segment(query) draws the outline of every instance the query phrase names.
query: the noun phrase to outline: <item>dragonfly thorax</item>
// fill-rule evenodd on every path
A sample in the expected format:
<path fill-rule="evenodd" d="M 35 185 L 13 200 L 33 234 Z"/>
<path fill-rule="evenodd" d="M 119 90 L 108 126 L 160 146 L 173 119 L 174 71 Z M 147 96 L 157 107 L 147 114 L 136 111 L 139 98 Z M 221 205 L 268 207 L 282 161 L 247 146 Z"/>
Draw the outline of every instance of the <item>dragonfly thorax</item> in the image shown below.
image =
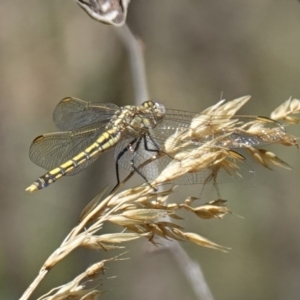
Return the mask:
<path fill-rule="evenodd" d="M 115 113 L 114 117 L 112 118 L 107 126 L 107 129 L 113 128 L 117 130 L 124 135 L 135 137 L 139 137 L 148 133 L 152 129 L 156 127 L 156 125 L 162 121 L 166 111 L 165 107 L 161 104 L 157 102 L 151 101 L 146 101 L 140 106 L 125 106 Z"/>

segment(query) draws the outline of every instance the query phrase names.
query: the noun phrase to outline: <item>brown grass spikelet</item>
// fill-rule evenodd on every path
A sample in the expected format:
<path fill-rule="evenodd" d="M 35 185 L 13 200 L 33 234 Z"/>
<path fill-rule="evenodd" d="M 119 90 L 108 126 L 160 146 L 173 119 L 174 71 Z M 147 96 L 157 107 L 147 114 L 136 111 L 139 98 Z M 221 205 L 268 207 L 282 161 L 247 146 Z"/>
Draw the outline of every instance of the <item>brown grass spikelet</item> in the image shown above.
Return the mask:
<path fill-rule="evenodd" d="M 198 116 L 205 115 L 220 115 L 229 117 L 233 116 L 236 112 L 250 100 L 251 96 L 246 95 L 248 96 L 243 96 L 230 101 L 228 101 L 222 100 L 211 106 L 207 108 L 197 115 L 200 115 Z"/>
<path fill-rule="evenodd" d="M 72 299 L 76 299 L 80 300 L 85 299 L 98 299 L 96 298 L 104 292 L 97 290 L 97 288 L 99 284 L 97 284 L 93 287 L 89 288 L 86 288 L 86 284 L 89 279 L 90 281 L 90 276 L 85 272 L 83 272 L 83 273 L 79 275 L 71 281 L 63 285 L 52 290 L 48 293 L 37 299 L 40 300 L 49 300 Z M 87 298 L 84 297 L 89 297 Z"/>
<path fill-rule="evenodd" d="M 266 149 L 259 149 L 251 147 L 246 148 L 255 159 L 256 161 L 265 167 L 269 169 L 271 169 L 270 165 L 275 165 L 275 166 L 284 168 L 290 170 L 293 168 L 290 166 L 278 157 L 273 152 L 265 150 Z"/>
<path fill-rule="evenodd" d="M 106 269 L 105 265 L 109 262 L 119 260 L 123 260 L 127 258 L 119 258 L 122 254 L 108 259 L 105 259 L 99 262 L 95 263 L 89 267 L 83 272 L 77 276 L 71 281 L 65 284 L 53 289 L 45 295 L 41 296 L 38 300 L 53 300 L 72 299 L 85 300 L 89 299 L 94 300 L 98 299 L 100 295 L 104 293 L 103 291 L 99 291 L 98 288 L 100 284 L 98 282 L 100 275 L 104 275 Z M 96 284 L 92 285 L 93 281 Z"/>
<path fill-rule="evenodd" d="M 300 121 L 300 119 L 291 115 L 295 115 L 300 113 L 300 100 L 295 98 L 290 97 L 289 99 L 275 109 L 270 115 L 271 119 L 277 120 L 281 120 L 287 123 L 292 124 L 298 124 Z"/>
<path fill-rule="evenodd" d="M 124 212 L 121 215 L 134 220 L 139 220 L 148 222 L 166 216 L 170 213 L 168 210 L 158 209 L 150 209 L 147 208 L 143 209 L 137 209 Z"/>
<path fill-rule="evenodd" d="M 115 248 L 123 248 L 123 247 L 116 246 L 112 244 L 116 244 L 128 242 L 142 237 L 147 235 L 132 233 L 128 233 L 122 232 L 120 233 L 104 234 L 97 236 L 94 235 L 86 238 L 82 244 L 82 246 L 91 249 L 108 250 L 108 246 L 110 249 Z"/>
<path fill-rule="evenodd" d="M 218 200 L 211 201 L 209 202 L 194 208 L 189 205 L 185 203 L 180 205 L 186 210 L 194 212 L 197 216 L 203 219 L 210 219 L 217 218 L 221 219 L 227 214 L 232 212 L 225 206 L 226 200 L 220 199 L 216 199 Z"/>
<path fill-rule="evenodd" d="M 209 248 L 222 251 L 223 252 L 228 252 L 229 248 L 222 246 L 219 245 L 195 233 L 188 232 L 184 232 L 178 229 L 174 229 L 174 233 L 181 237 L 185 240 L 187 240 L 200 246 Z"/>

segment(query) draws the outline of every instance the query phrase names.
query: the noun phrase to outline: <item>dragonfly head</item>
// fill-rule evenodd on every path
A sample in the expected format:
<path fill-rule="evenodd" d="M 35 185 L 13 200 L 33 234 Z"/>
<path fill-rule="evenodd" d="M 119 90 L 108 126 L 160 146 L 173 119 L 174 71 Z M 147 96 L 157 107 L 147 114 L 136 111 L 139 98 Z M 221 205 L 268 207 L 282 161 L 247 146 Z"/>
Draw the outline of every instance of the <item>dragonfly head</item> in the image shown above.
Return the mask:
<path fill-rule="evenodd" d="M 157 121 L 162 120 L 166 113 L 166 109 L 164 105 L 162 103 L 155 101 L 147 101 L 142 104 L 145 108 L 146 107 L 152 111 Z"/>
<path fill-rule="evenodd" d="M 151 114 L 149 115 L 150 119 L 152 119 L 153 122 L 152 127 L 156 126 L 160 121 L 162 121 L 166 113 L 166 109 L 164 105 L 156 101 L 148 100 L 150 101 L 147 101 L 143 102 L 142 106 Z"/>
<path fill-rule="evenodd" d="M 166 109 L 164 105 L 162 103 L 155 101 L 153 101 L 154 106 L 153 106 L 155 114 L 156 114 L 156 116 L 160 119 L 164 117 L 166 113 Z"/>

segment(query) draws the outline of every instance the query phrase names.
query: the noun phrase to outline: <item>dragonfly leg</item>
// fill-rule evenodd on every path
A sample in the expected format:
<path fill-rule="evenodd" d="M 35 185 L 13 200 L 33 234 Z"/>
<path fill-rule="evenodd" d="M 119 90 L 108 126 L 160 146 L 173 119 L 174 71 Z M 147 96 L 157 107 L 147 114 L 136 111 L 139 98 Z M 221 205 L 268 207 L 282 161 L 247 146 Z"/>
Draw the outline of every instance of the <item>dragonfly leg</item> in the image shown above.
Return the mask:
<path fill-rule="evenodd" d="M 143 138 L 144 138 L 144 147 L 147 151 L 151 152 L 162 153 L 172 159 L 174 159 L 173 157 L 166 152 L 161 150 L 161 148 L 159 144 L 149 135 L 146 137 L 148 137 L 156 148 L 157 149 L 150 149 L 148 145 L 148 142 L 145 135 Z"/>
<path fill-rule="evenodd" d="M 144 146 L 147 151 L 154 152 L 158 152 L 158 148 L 157 150 L 153 149 L 149 149 L 146 141 L 146 137 L 144 136 L 139 138 L 138 138 L 137 142 L 133 151 L 133 153 L 132 157 L 130 161 L 132 167 L 135 172 L 139 174 L 154 191 L 157 191 L 157 189 L 149 183 L 149 182 L 145 175 L 139 171 L 138 167 L 135 166 L 135 157 L 138 149 L 139 149 L 142 139 L 144 140 Z"/>
<path fill-rule="evenodd" d="M 132 156 L 130 160 L 130 163 L 134 171 L 140 175 L 146 182 L 149 186 L 151 186 L 156 192 L 156 189 L 150 184 L 145 175 L 140 172 L 138 168 L 138 167 L 135 166 L 135 159 L 136 153 L 140 146 L 140 145 L 143 138 L 145 150 L 149 151 L 150 152 L 154 152 L 158 153 L 159 151 L 159 147 L 157 143 L 149 136 L 149 137 L 153 143 L 157 148 L 158 149 L 150 149 L 148 146 L 146 136 L 141 137 L 133 139 L 121 152 L 119 152 L 116 158 L 116 171 L 117 183 L 116 185 L 113 189 L 113 191 L 119 186 L 120 182 L 119 166 L 119 162 L 123 155 L 128 151 L 129 151 L 133 152 Z M 132 147 L 135 142 L 136 144 L 134 148 L 133 150 Z"/>
<path fill-rule="evenodd" d="M 160 150 L 159 151 L 160 147 L 156 141 L 149 135 L 147 137 L 148 137 L 156 148 L 157 149 L 150 149 L 148 143 L 147 139 L 146 136 L 143 136 L 144 143 L 144 147 L 146 150 L 150 152 L 154 152 L 158 153 Z"/>
<path fill-rule="evenodd" d="M 132 146 L 137 140 L 137 138 L 134 139 L 119 153 L 116 158 L 116 171 L 117 183 L 115 187 L 114 186 L 114 190 L 120 183 L 119 165 L 119 161 L 122 157 Z"/>

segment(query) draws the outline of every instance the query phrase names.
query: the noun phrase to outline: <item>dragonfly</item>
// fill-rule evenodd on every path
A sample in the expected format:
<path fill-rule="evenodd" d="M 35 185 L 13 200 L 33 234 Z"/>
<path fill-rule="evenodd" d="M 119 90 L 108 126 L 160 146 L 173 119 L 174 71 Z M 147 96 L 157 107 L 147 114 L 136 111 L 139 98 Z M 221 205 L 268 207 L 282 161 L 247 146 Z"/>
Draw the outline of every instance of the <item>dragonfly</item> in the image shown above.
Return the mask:
<path fill-rule="evenodd" d="M 167 109 L 164 105 L 156 101 L 147 101 L 138 106 L 129 105 L 120 107 L 112 103 L 102 103 L 90 102 L 71 97 L 67 97 L 60 101 L 53 114 L 53 120 L 60 132 L 49 133 L 41 135 L 34 139 L 30 147 L 29 154 L 31 160 L 37 165 L 48 171 L 29 186 L 26 191 L 33 192 L 44 188 L 66 175 L 75 175 L 96 161 L 102 153 L 114 148 L 114 155 L 116 162 L 117 184 L 119 184 L 119 166 L 138 173 L 147 182 L 154 179 L 172 160 L 176 159 L 176 147 L 184 150 L 186 154 L 213 141 L 213 146 L 206 146 L 208 152 L 214 149 L 235 149 L 265 145 L 279 141 L 285 133 L 283 126 L 279 123 L 268 118 L 253 116 L 215 116 L 171 109 Z M 209 170 L 199 170 L 201 171 L 187 173 L 171 182 L 178 184 L 188 184 L 203 183 L 209 175 Z M 252 175 L 253 169 L 246 159 L 238 160 L 240 171 L 238 175 L 224 172 L 219 177 L 225 181 L 236 180 L 240 177 L 246 179 Z M 259 134 L 253 133 L 253 128 L 260 128 Z M 194 119 L 197 123 L 196 130 L 192 128 Z M 198 118 L 203 119 L 200 124 Z"/>

